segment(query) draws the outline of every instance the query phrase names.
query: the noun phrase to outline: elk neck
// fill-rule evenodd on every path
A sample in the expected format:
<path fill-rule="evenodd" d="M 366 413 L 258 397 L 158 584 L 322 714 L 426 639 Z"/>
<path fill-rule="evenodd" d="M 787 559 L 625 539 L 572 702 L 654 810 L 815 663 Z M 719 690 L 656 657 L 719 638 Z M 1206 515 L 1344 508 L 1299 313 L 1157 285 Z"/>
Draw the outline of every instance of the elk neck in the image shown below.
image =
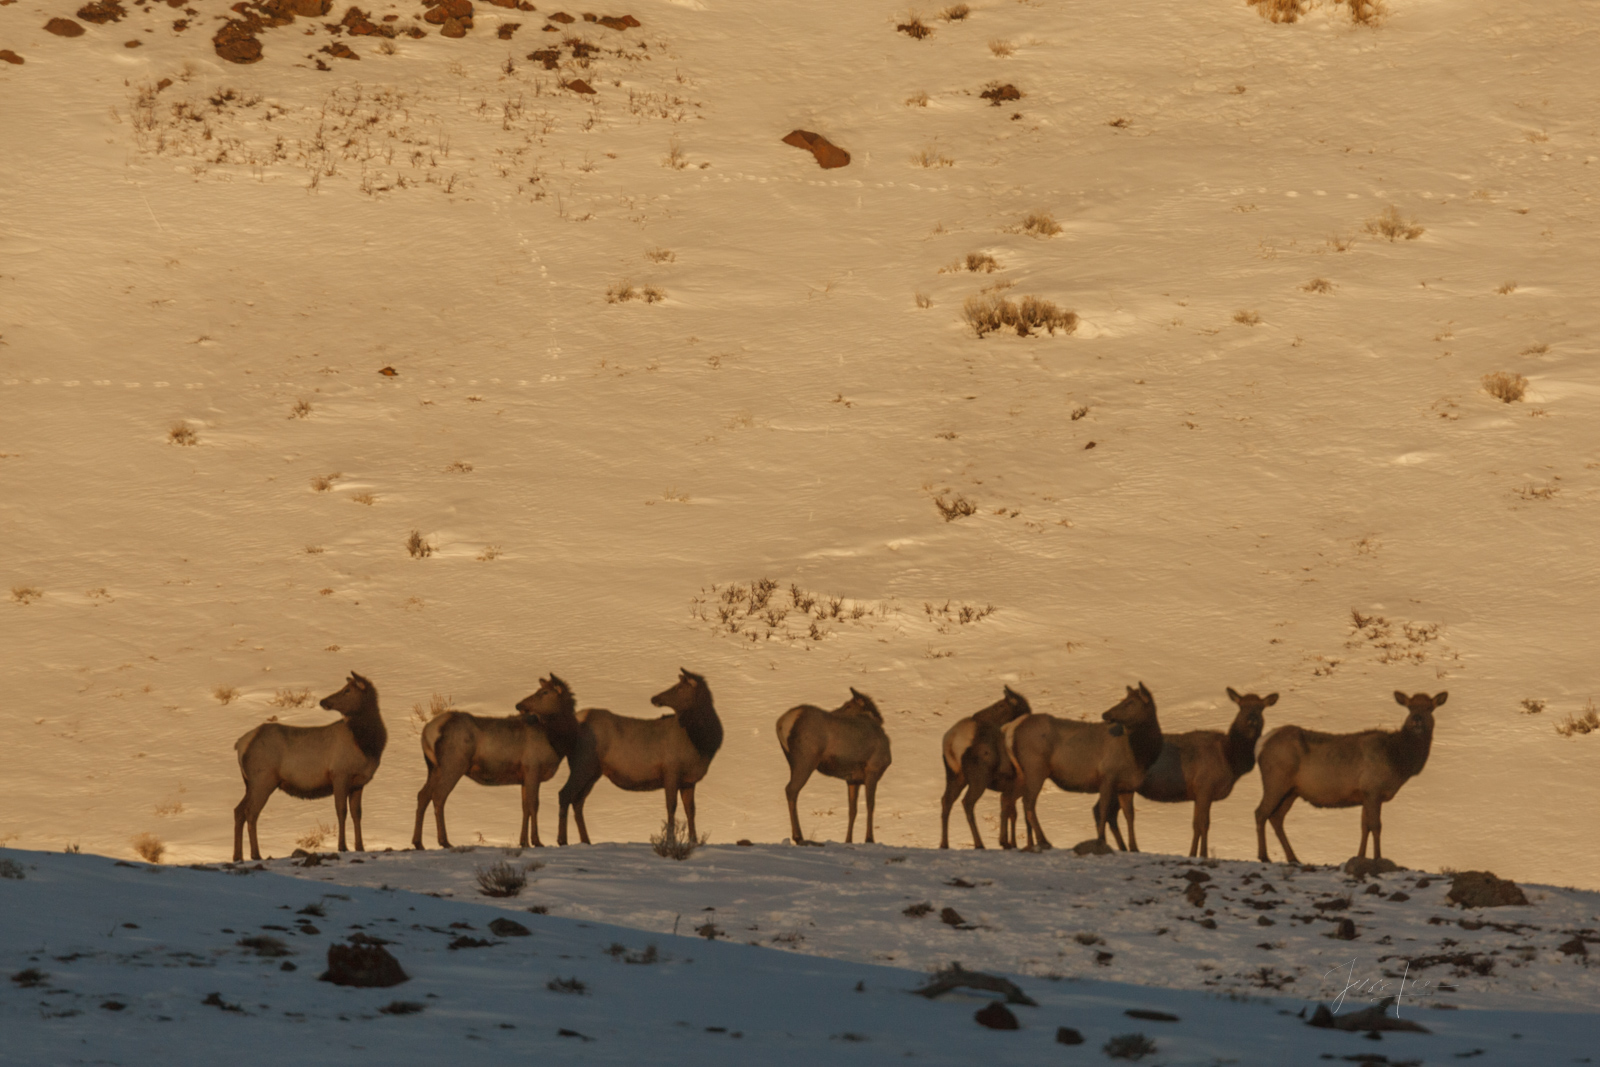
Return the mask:
<path fill-rule="evenodd" d="M 345 719 L 361 752 L 369 759 L 376 760 L 380 758 L 386 746 L 388 734 L 380 713 L 376 691 L 369 686 L 362 694 L 360 707 Z"/>
<path fill-rule="evenodd" d="M 1128 742 L 1135 760 L 1141 769 L 1147 769 L 1155 763 L 1161 752 L 1163 741 L 1158 720 L 1152 705 L 1147 716 L 1142 716 L 1126 726 Z"/>
<path fill-rule="evenodd" d="M 1432 718 L 1424 719 L 1413 718 L 1407 720 L 1400 730 L 1390 733 L 1386 739 L 1386 747 L 1391 767 L 1408 778 L 1420 772 L 1425 765 L 1430 754 L 1433 726 Z"/>
<path fill-rule="evenodd" d="M 1261 731 L 1248 729 L 1235 722 L 1227 733 L 1225 745 L 1227 761 L 1232 775 L 1236 780 L 1250 773 L 1255 767 L 1256 746 Z"/>
<path fill-rule="evenodd" d="M 581 727 L 574 710 L 575 700 L 568 694 L 562 701 L 560 709 L 553 713 L 530 717 L 544 732 L 552 748 L 561 759 L 569 758 L 576 745 Z"/>
<path fill-rule="evenodd" d="M 694 704 L 687 709 L 676 712 L 679 723 L 687 734 L 692 745 L 700 755 L 708 760 L 717 753 L 723 743 L 724 733 L 723 726 L 713 704 L 709 690 L 702 682 L 698 690 L 699 694 Z"/>

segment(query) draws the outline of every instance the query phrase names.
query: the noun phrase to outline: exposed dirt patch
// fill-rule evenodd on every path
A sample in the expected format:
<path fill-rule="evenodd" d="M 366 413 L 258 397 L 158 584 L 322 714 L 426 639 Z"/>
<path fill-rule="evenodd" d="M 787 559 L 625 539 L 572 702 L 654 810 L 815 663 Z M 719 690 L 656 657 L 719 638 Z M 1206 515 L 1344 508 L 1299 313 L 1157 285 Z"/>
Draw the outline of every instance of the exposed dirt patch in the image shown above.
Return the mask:
<path fill-rule="evenodd" d="M 101 24 L 119 21 L 127 12 L 117 0 L 94 0 L 79 9 L 76 13 L 78 18 L 90 23 Z"/>
<path fill-rule="evenodd" d="M 49 20 L 44 27 L 47 32 L 62 37 L 75 37 L 82 36 L 86 31 L 82 25 L 70 19 L 56 17 Z"/>
<path fill-rule="evenodd" d="M 992 85 L 980 93 L 980 97 L 990 101 L 992 106 L 1000 106 L 1003 102 L 1020 100 L 1024 95 L 1011 83 Z"/>
<path fill-rule="evenodd" d="M 851 159 L 850 154 L 845 150 L 836 146 L 820 135 L 812 132 L 796 129 L 782 139 L 783 143 L 812 152 L 821 168 L 832 169 L 847 166 Z"/>

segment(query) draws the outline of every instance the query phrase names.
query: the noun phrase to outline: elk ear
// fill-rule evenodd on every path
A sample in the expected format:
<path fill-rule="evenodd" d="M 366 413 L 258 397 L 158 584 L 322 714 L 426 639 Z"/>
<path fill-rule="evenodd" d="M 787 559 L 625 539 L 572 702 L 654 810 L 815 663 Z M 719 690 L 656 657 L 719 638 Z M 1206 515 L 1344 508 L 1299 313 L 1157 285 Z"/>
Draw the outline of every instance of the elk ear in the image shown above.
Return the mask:
<path fill-rule="evenodd" d="M 1433 702 L 1435 707 L 1436 708 L 1444 704 L 1448 697 L 1448 691 L 1442 691 L 1436 695 Z"/>
<path fill-rule="evenodd" d="M 1403 691 L 1396 690 L 1393 695 L 1396 703 L 1402 706 L 1409 706 L 1409 699 Z"/>
<path fill-rule="evenodd" d="M 1153 696 L 1142 681 L 1139 684 L 1139 693 L 1144 697 L 1147 702 L 1153 702 Z"/>
<path fill-rule="evenodd" d="M 1279 697 L 1278 693 L 1275 692 L 1270 694 L 1264 699 L 1263 704 L 1268 707 L 1275 705 L 1278 701 Z"/>
<path fill-rule="evenodd" d="M 1231 701 L 1237 704 L 1241 704 L 1241 697 L 1231 686 L 1226 689 L 1227 694 Z"/>
<path fill-rule="evenodd" d="M 848 688 L 852 696 L 852 697 L 859 700 L 864 698 L 862 694 L 852 686 Z"/>
<path fill-rule="evenodd" d="M 358 674 L 352 672 L 349 681 L 359 690 L 366 690 L 370 684 Z"/>

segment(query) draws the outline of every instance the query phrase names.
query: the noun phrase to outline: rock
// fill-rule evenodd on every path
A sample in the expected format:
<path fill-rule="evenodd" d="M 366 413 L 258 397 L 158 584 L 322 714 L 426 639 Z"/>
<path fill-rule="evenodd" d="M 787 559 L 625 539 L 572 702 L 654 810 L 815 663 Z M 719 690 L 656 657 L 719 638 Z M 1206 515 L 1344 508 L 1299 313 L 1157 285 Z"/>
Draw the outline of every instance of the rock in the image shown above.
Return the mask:
<path fill-rule="evenodd" d="M 388 377 L 393 377 L 398 376 L 398 372 L 391 366 L 385 366 L 378 371 L 379 374 Z"/>
<path fill-rule="evenodd" d="M 1588 953 L 1584 940 L 1580 937 L 1575 937 L 1569 941 L 1558 946 L 1559 950 L 1565 955 L 1574 955 L 1586 957 Z"/>
<path fill-rule="evenodd" d="M 564 12 L 557 12 L 547 17 L 553 22 L 565 24 L 570 24 L 575 21 L 574 17 Z"/>
<path fill-rule="evenodd" d="M 1410 896 L 1402 891 L 1396 891 L 1388 896 L 1387 899 L 1393 902 L 1404 902 L 1409 900 Z"/>
<path fill-rule="evenodd" d="M 1350 898 L 1333 898 L 1313 903 L 1313 907 L 1320 911 L 1341 911 L 1349 908 L 1351 902 Z"/>
<path fill-rule="evenodd" d="M 1123 1013 L 1129 1017 L 1142 1020 L 1170 1022 L 1180 1022 L 1180 1017 L 1176 1014 L 1150 1009 L 1128 1009 Z"/>
<path fill-rule="evenodd" d="M 1198 921 L 1198 925 L 1206 929 L 1214 930 L 1219 927 L 1215 919 L 1207 917 Z"/>
<path fill-rule="evenodd" d="M 1033 1006 L 1038 1004 L 1007 978 L 967 970 L 957 961 L 952 963 L 949 968 L 936 972 L 927 985 L 912 992 L 930 999 L 957 988 L 971 988 L 1003 994 L 1008 1003 Z"/>
<path fill-rule="evenodd" d="M 1097 856 L 1112 855 L 1116 852 L 1112 847 L 1097 838 L 1091 838 L 1080 842 L 1073 847 L 1072 851 L 1078 856 Z"/>
<path fill-rule="evenodd" d="M 124 42 L 124 47 L 129 49 L 142 47 L 143 43 L 140 39 L 132 39 Z"/>
<path fill-rule="evenodd" d="M 524 937 L 532 935 L 529 929 L 514 920 L 507 918 L 498 918 L 491 921 L 488 925 L 490 931 L 497 936 L 504 937 Z"/>
<path fill-rule="evenodd" d="M 470 27 L 474 8 L 469 0 L 439 0 L 431 5 L 424 17 L 424 21 L 437 25 L 444 25 L 453 18 L 462 23 L 464 27 Z"/>
<path fill-rule="evenodd" d="M 172 79 L 168 78 L 163 78 L 159 81 L 158 81 L 155 88 L 158 93 L 169 87 L 173 84 Z"/>
<path fill-rule="evenodd" d="M 466 33 L 466 27 L 462 20 L 454 18 L 446 18 L 440 31 L 441 35 L 448 38 L 463 38 Z"/>
<path fill-rule="evenodd" d="M 511 22 L 506 22 L 499 25 L 497 29 L 497 35 L 500 40 L 510 40 L 520 27 L 521 23 Z"/>
<path fill-rule="evenodd" d="M 555 70 L 558 64 L 561 53 L 556 49 L 541 49 L 528 53 L 527 60 L 542 63 L 546 70 Z"/>
<path fill-rule="evenodd" d="M 1371 1007 L 1344 1015 L 1334 1015 L 1325 1005 L 1319 1004 L 1308 1024 L 1314 1027 L 1356 1032 L 1403 1031 L 1431 1033 L 1428 1029 L 1408 1019 L 1390 1018 L 1387 1013 L 1388 1006 L 1396 1002 L 1396 997 L 1390 997 Z"/>
<path fill-rule="evenodd" d="M 470 948 L 493 947 L 493 942 L 464 935 L 460 935 L 451 941 L 447 947 L 450 951 Z"/>
<path fill-rule="evenodd" d="M 1347 941 L 1356 940 L 1359 936 L 1355 925 L 1352 919 L 1347 917 L 1340 920 L 1335 929 L 1329 936 L 1335 939 Z"/>
<path fill-rule="evenodd" d="M 1000 106 L 1003 102 L 1019 100 L 1024 96 L 1014 85 L 1008 83 L 1002 85 L 998 84 L 993 85 L 979 94 L 981 98 L 989 100 L 992 106 Z"/>
<path fill-rule="evenodd" d="M 0 49 L 0 61 L 2 61 L 17 65 L 25 64 L 25 59 L 10 49 Z"/>
<path fill-rule="evenodd" d="M 958 927 L 963 925 L 967 922 L 953 907 L 946 907 L 940 910 L 941 921 L 947 925 Z"/>
<path fill-rule="evenodd" d="M 236 64 L 250 64 L 260 61 L 263 56 L 262 47 L 248 24 L 237 20 L 228 20 L 213 37 L 214 50 L 219 57 Z"/>
<path fill-rule="evenodd" d="M 596 91 L 584 79 L 572 79 L 572 80 L 561 83 L 562 87 L 571 91 L 581 94 L 595 94 Z"/>
<path fill-rule="evenodd" d="M 383 946 L 366 944 L 358 945 L 333 944 L 328 947 L 328 970 L 318 979 L 341 985 L 361 987 L 390 987 L 409 980 L 398 961 Z"/>
<path fill-rule="evenodd" d="M 517 5 L 517 0 L 488 0 L 492 5 L 512 9 L 516 9 Z"/>
<path fill-rule="evenodd" d="M 1192 868 L 1183 871 L 1180 877 L 1192 883 L 1202 883 L 1211 881 L 1212 879 L 1210 874 L 1204 871 Z"/>
<path fill-rule="evenodd" d="M 1447 899 L 1464 907 L 1527 906 L 1528 902 L 1521 889 L 1513 881 L 1501 879 L 1490 872 L 1482 871 L 1464 871 L 1455 873 Z"/>
<path fill-rule="evenodd" d="M 1114 954 L 1107 951 L 1096 951 L 1094 963 L 1101 966 L 1109 966 L 1114 958 Z"/>
<path fill-rule="evenodd" d="M 320 51 L 341 59 L 359 60 L 359 56 L 344 43 L 336 41 L 329 45 L 322 47 Z M 320 862 L 320 857 L 312 855 L 301 866 L 313 866 L 313 860 Z"/>
<path fill-rule="evenodd" d="M 70 19 L 56 17 L 49 20 L 43 28 L 48 32 L 58 36 L 71 38 L 81 36 L 86 32 L 82 25 Z"/>
<path fill-rule="evenodd" d="M 1058 1027 L 1055 1038 L 1056 1042 L 1065 1045 L 1079 1045 L 1084 1043 L 1084 1037 L 1077 1029 L 1069 1027 Z"/>
<path fill-rule="evenodd" d="M 975 1019 L 979 1024 L 991 1029 L 1002 1030 L 1020 1030 L 1020 1025 L 1015 1015 L 1001 1001 L 994 1001 L 986 1007 L 975 1013 Z"/>
<path fill-rule="evenodd" d="M 736 841 L 736 846 L 743 847 L 753 847 L 753 842 L 749 839 L 742 838 Z"/>
<path fill-rule="evenodd" d="M 93 0 L 79 9 L 76 13 L 78 18 L 91 23 L 100 24 L 118 21 L 127 13 L 117 0 Z"/>
<path fill-rule="evenodd" d="M 332 7 L 333 0 L 283 0 L 283 6 L 285 10 L 299 16 L 311 18 L 320 17 L 328 14 Z"/>
<path fill-rule="evenodd" d="M 849 164 L 851 158 L 848 152 L 834 145 L 821 135 L 808 131 L 796 129 L 782 139 L 783 143 L 812 152 L 822 169 L 833 169 L 843 167 Z"/>
<path fill-rule="evenodd" d="M 601 17 L 597 20 L 599 24 L 616 30 L 624 30 L 641 26 L 641 22 L 631 15 L 625 15 L 620 17 L 606 16 Z"/>
<path fill-rule="evenodd" d="M 1343 866 L 1344 873 L 1364 882 L 1368 876 L 1386 874 L 1405 870 L 1391 860 L 1383 859 L 1372 859 L 1361 857 L 1351 857 Z"/>
<path fill-rule="evenodd" d="M 1206 893 L 1203 887 L 1198 883 L 1190 883 L 1184 894 L 1185 900 L 1194 907 L 1204 907 L 1206 900 Z"/>

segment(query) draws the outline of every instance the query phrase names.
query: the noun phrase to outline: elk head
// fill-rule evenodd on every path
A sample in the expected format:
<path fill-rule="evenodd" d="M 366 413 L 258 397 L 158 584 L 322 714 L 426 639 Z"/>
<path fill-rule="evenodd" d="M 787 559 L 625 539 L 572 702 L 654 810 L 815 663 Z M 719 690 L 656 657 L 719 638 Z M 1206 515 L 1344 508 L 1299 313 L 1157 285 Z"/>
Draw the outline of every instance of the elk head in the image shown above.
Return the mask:
<path fill-rule="evenodd" d="M 1137 689 L 1133 687 L 1126 687 L 1127 695 L 1123 700 L 1103 713 L 1102 720 L 1125 726 L 1149 717 L 1155 710 L 1155 703 L 1152 695 L 1141 681 Z"/>
<path fill-rule="evenodd" d="M 882 723 L 883 719 L 881 713 L 871 697 L 858 691 L 852 686 L 850 692 L 853 698 L 838 710 L 842 712 L 860 715 Z"/>
<path fill-rule="evenodd" d="M 335 693 L 323 698 L 319 703 L 322 708 L 337 711 L 348 717 L 358 712 L 366 701 L 376 696 L 375 691 L 370 681 L 357 673 L 351 672 L 344 687 Z"/>
<path fill-rule="evenodd" d="M 1433 728 L 1433 710 L 1445 703 L 1448 697 L 1448 691 L 1441 691 L 1435 696 L 1430 696 L 1424 692 L 1408 696 L 1401 691 L 1397 690 L 1393 693 L 1396 703 L 1408 709 L 1408 716 L 1401 730 L 1419 733 L 1430 736 Z"/>
<path fill-rule="evenodd" d="M 681 668 L 679 680 L 670 688 L 652 697 L 651 704 L 660 707 L 669 707 L 678 712 L 686 711 L 695 706 L 702 696 L 706 687 L 704 678 Z"/>
<path fill-rule="evenodd" d="M 1004 685 L 1002 702 L 1006 704 L 1009 714 L 1008 720 L 1022 717 L 1031 714 L 1031 707 L 1025 696 Z"/>
<path fill-rule="evenodd" d="M 523 715 L 546 715 L 559 713 L 573 702 L 572 694 L 569 686 L 552 673 L 548 678 L 542 678 L 538 689 L 516 705 L 516 710 Z"/>
<path fill-rule="evenodd" d="M 1264 710 L 1278 702 L 1279 694 L 1275 692 L 1263 697 L 1250 693 L 1241 695 L 1230 687 L 1226 691 L 1229 698 L 1240 708 L 1230 730 L 1258 739 L 1264 728 Z"/>

